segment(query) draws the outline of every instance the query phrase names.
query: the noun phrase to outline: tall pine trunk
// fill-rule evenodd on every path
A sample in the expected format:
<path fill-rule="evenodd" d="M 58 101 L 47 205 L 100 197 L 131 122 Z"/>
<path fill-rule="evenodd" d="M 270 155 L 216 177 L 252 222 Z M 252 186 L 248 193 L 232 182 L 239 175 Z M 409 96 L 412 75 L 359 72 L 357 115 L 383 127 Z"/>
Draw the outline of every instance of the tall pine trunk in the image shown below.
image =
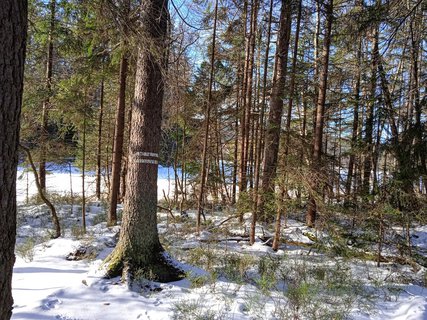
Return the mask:
<path fill-rule="evenodd" d="M 366 150 L 365 155 L 363 166 L 363 177 L 362 192 L 365 196 L 369 195 L 370 191 L 370 181 L 372 168 L 373 154 L 373 137 L 374 117 L 374 113 L 376 98 L 377 77 L 378 61 L 378 52 L 379 48 L 378 39 L 378 27 L 377 24 L 374 28 L 372 36 L 371 70 L 370 89 L 370 100 L 367 106 L 365 122 L 365 132 L 364 141 Z"/>
<path fill-rule="evenodd" d="M 250 46 L 250 29 L 248 33 L 247 27 L 248 11 L 248 1 L 246 0 L 244 1 L 243 10 L 244 36 L 245 38 L 245 59 L 244 63 L 242 80 L 240 96 L 240 104 L 239 108 L 240 114 L 240 134 L 241 138 L 240 145 L 239 183 L 239 193 L 246 191 L 247 180 L 246 176 L 247 172 L 246 153 L 245 155 L 246 147 L 248 142 L 246 139 L 247 135 L 246 130 L 247 115 L 246 110 L 246 95 L 248 82 L 247 81 L 248 72 L 247 72 L 249 63 L 250 55 L 249 56 Z M 240 212 L 239 222 L 243 222 L 243 213 Z"/>
<path fill-rule="evenodd" d="M 119 96 L 116 114 L 115 131 L 113 146 L 112 172 L 111 179 L 110 202 L 109 208 L 108 225 L 114 225 L 117 223 L 117 212 L 116 212 L 120 188 L 120 178 L 122 163 L 123 149 L 125 118 L 126 88 L 126 84 L 128 65 L 128 60 L 127 55 L 124 51 L 122 54 L 120 65 L 120 83 Z"/>
<path fill-rule="evenodd" d="M 359 134 L 358 130 L 359 128 L 359 114 L 360 102 L 361 80 L 361 74 L 362 52 L 362 41 L 360 37 L 358 41 L 356 64 L 356 76 L 354 88 L 354 96 L 353 119 L 352 131 L 351 146 L 351 152 L 349 158 L 348 168 L 345 189 L 346 199 L 344 203 L 348 206 L 350 199 L 351 189 L 353 181 L 353 177 L 355 170 L 356 150 L 357 142 Z"/>
<path fill-rule="evenodd" d="M 283 113 L 283 100 L 285 92 L 285 83 L 287 71 L 288 55 L 291 27 L 291 0 L 282 0 L 282 4 L 280 18 L 280 23 L 276 53 L 276 61 L 275 72 L 272 91 L 270 101 L 270 107 L 265 136 L 264 155 L 260 193 L 258 200 L 258 211 L 260 215 L 264 215 L 265 202 L 271 200 L 274 196 L 274 189 L 276 170 L 277 166 L 282 115 Z"/>
<path fill-rule="evenodd" d="M 140 40 L 137 59 L 135 89 L 129 150 L 129 162 L 126 182 L 127 190 L 124 201 L 124 209 L 123 218 L 119 241 L 115 249 L 107 259 L 108 265 L 107 276 L 127 275 L 131 281 L 136 272 L 141 272 L 145 275 L 161 281 L 177 280 L 179 274 L 175 268 L 169 265 L 162 254 L 164 250 L 159 239 L 157 225 L 157 197 L 158 155 L 160 148 L 162 112 L 164 91 L 164 73 L 166 69 L 167 37 L 169 16 L 167 0 L 146 0 L 140 5 L 141 33 L 145 35 Z"/>
<path fill-rule="evenodd" d="M 252 107 L 253 87 L 254 55 L 255 51 L 257 23 L 258 4 L 258 0 L 252 0 L 251 2 L 250 29 L 247 35 L 248 40 L 247 55 L 246 82 L 244 97 L 245 101 L 244 106 L 245 122 L 241 125 L 245 127 L 244 146 L 242 162 L 242 172 L 241 177 L 240 192 L 245 192 L 247 188 L 250 159 L 250 152 L 252 140 L 251 137 L 253 119 L 252 118 Z"/>
<path fill-rule="evenodd" d="M 273 0 L 270 0 L 269 13 L 268 17 L 267 38 L 265 57 L 263 66 L 264 70 L 263 75 L 263 83 L 259 122 L 259 136 L 256 142 L 256 147 L 255 178 L 253 202 L 253 212 L 251 224 L 250 238 L 250 242 L 252 245 L 255 241 L 255 231 L 256 225 L 258 218 L 258 205 L 260 178 L 262 150 L 262 142 L 264 138 L 264 123 L 266 104 L 267 79 L 268 71 L 269 54 L 270 50 L 271 32 L 272 17 L 273 7 Z"/>
<path fill-rule="evenodd" d="M 87 121 L 86 116 L 87 118 L 86 112 L 85 112 L 83 120 L 82 141 L 82 194 L 82 209 L 81 213 L 82 217 L 82 227 L 83 233 L 86 233 L 86 201 L 85 182 L 86 159 L 86 133 L 87 127 L 86 123 Z"/>
<path fill-rule="evenodd" d="M 18 152 L 20 120 L 23 86 L 25 51 L 27 23 L 27 0 L 2 0 L 0 7 L 0 222 L 0 319 L 7 320 L 11 318 L 13 301 L 11 289 L 13 268 L 15 260 L 14 250 L 16 237 L 16 176 L 18 160 Z"/>
<path fill-rule="evenodd" d="M 333 0 L 330 0 L 324 4 L 326 13 L 326 24 L 324 41 L 323 46 L 322 69 L 319 78 L 320 82 L 316 110 L 316 123 L 314 135 L 313 145 L 312 168 L 313 172 L 321 172 L 322 168 L 321 161 L 322 144 L 324 124 L 326 95 L 329 64 L 329 59 L 333 14 Z M 312 183 L 312 188 L 309 200 L 308 208 L 306 216 L 306 222 L 309 227 L 314 227 L 317 214 L 317 208 L 316 197 L 313 193 L 320 194 L 320 182 L 316 179 L 310 183 Z"/>
<path fill-rule="evenodd" d="M 113 145 L 112 173 L 111 180 L 110 199 L 108 217 L 108 225 L 115 225 L 117 222 L 117 206 L 120 189 L 120 179 L 122 164 L 125 121 L 126 89 L 126 84 L 128 72 L 128 62 L 127 41 L 128 29 L 127 25 L 128 21 L 126 21 L 124 21 L 122 47 L 122 54 L 120 62 L 119 81 L 119 94 L 117 106 L 116 115 Z M 123 5 L 123 9 L 125 18 L 127 20 L 128 18 L 130 7 L 130 1 L 126 0 Z"/>
<path fill-rule="evenodd" d="M 302 9 L 302 0 L 299 0 L 298 5 L 297 21 L 295 35 L 292 64 L 290 85 L 288 106 L 285 130 L 285 146 L 283 164 L 282 164 L 284 169 L 287 170 L 289 150 L 290 139 L 291 133 L 291 125 L 292 111 L 295 91 L 296 73 L 296 69 L 298 57 L 299 34 L 300 30 L 301 19 Z M 284 184 L 286 183 L 286 177 L 280 187 L 281 189 L 280 197 L 277 202 L 278 202 L 276 217 L 275 229 L 275 233 L 272 246 L 272 250 L 278 250 L 280 239 L 281 224 L 282 216 L 282 212 L 285 207 L 283 202 L 286 194 L 286 187 Z M 284 174 L 286 176 L 286 170 Z"/>
<path fill-rule="evenodd" d="M 101 177 L 102 165 L 101 161 L 102 155 L 102 127 L 103 123 L 104 101 L 104 79 L 101 80 L 100 91 L 100 98 L 98 118 L 98 136 L 97 147 L 96 170 L 96 196 L 98 200 L 98 202 L 101 198 Z"/>
<path fill-rule="evenodd" d="M 212 101 L 212 91 L 214 76 L 215 49 L 216 39 L 217 14 L 218 12 L 218 0 L 216 0 L 215 4 L 214 19 L 214 24 L 212 44 L 210 64 L 211 62 L 208 89 L 208 94 L 206 103 L 205 122 L 205 127 L 203 144 L 202 163 L 200 178 L 200 191 L 198 199 L 197 229 L 198 234 L 200 232 L 201 224 L 201 216 L 204 215 L 204 206 L 205 190 L 207 170 L 208 168 L 207 161 L 207 157 L 209 137 L 209 130 L 211 113 Z"/>

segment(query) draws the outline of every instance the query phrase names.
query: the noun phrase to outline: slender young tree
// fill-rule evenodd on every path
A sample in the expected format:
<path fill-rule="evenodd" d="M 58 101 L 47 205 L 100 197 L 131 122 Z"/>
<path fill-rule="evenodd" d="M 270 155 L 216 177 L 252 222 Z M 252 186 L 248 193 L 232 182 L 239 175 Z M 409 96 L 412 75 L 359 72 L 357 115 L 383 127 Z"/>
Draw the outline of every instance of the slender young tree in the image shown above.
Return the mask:
<path fill-rule="evenodd" d="M 245 78 L 243 97 L 242 96 L 244 109 L 242 111 L 243 115 L 241 124 L 242 128 L 242 140 L 241 165 L 240 185 L 239 192 L 243 192 L 247 190 L 248 174 L 248 163 L 250 159 L 250 146 L 252 142 L 251 136 L 252 114 L 253 88 L 254 58 L 256 39 L 258 8 L 259 5 L 258 0 L 251 0 L 250 23 L 250 28 L 246 35 L 247 40 L 245 68 Z M 240 220 L 242 221 L 242 215 Z"/>
<path fill-rule="evenodd" d="M 27 22 L 27 0 L 3 0 L 0 6 L 0 222 L 0 319 L 7 320 L 11 318 L 13 301 L 11 289 L 13 268 L 15 260 L 14 252 L 16 236 L 16 176 L 18 160 L 18 152 L 21 106 L 22 101 Z"/>
<path fill-rule="evenodd" d="M 356 77 L 354 81 L 354 100 L 353 117 L 352 134 L 351 143 L 352 149 L 356 147 L 357 141 L 359 134 L 359 114 L 360 102 L 361 80 L 361 74 L 362 52 L 362 40 L 360 36 L 359 37 L 357 46 L 356 61 Z M 349 203 L 351 188 L 355 171 L 356 151 L 352 150 L 349 158 L 347 177 L 345 188 L 346 197 L 345 204 Z"/>
<path fill-rule="evenodd" d="M 378 31 L 379 25 L 377 24 L 373 27 L 372 36 L 371 68 L 370 91 L 370 100 L 367 106 L 365 122 L 365 130 L 364 141 L 366 150 L 365 155 L 363 167 L 363 189 L 362 191 L 365 196 L 370 194 L 370 182 L 372 166 L 373 154 L 373 139 L 374 117 L 374 113 L 376 98 L 377 79 L 378 59 L 379 42 L 378 35 Z M 378 0 L 377 5 L 378 7 Z"/>
<path fill-rule="evenodd" d="M 109 263 L 107 276 L 113 277 L 122 274 L 131 278 L 137 272 L 142 271 L 160 281 L 176 280 L 180 274 L 175 268 L 169 265 L 162 254 L 164 250 L 159 239 L 157 227 L 157 193 L 158 155 L 160 147 L 162 111 L 164 92 L 164 74 L 166 70 L 168 25 L 169 17 L 167 0 L 149 0 L 142 2 L 140 8 L 141 33 L 137 59 L 135 89 L 129 150 L 129 161 L 127 177 L 127 189 L 124 202 L 124 212 L 119 241 L 115 249 L 107 259 Z"/>
<path fill-rule="evenodd" d="M 113 143 L 113 150 L 112 169 L 109 211 L 108 216 L 108 225 L 115 225 L 117 222 L 117 206 L 120 189 L 120 175 L 122 166 L 123 148 L 125 125 L 126 84 L 128 71 L 128 56 L 127 39 L 129 31 L 128 28 L 129 19 L 128 19 L 130 7 L 130 0 L 124 0 L 120 9 L 122 11 L 121 16 L 123 20 L 123 37 L 121 49 L 122 49 L 120 62 L 119 81 L 119 94 L 116 112 L 115 133 Z"/>
<path fill-rule="evenodd" d="M 258 196 L 260 180 L 261 163 L 262 149 L 262 143 L 264 136 L 264 121 L 266 105 L 267 77 L 268 69 L 269 51 L 270 53 L 271 30 L 273 7 L 273 0 L 270 0 L 270 4 L 268 18 L 267 39 L 264 64 L 263 65 L 264 70 L 263 77 L 263 82 L 261 108 L 260 112 L 259 125 L 259 136 L 256 142 L 256 151 L 255 174 L 254 194 L 253 199 L 253 212 L 251 224 L 250 241 L 252 245 L 255 241 L 255 230 L 258 217 Z"/>
<path fill-rule="evenodd" d="M 97 145 L 96 166 L 96 191 L 95 191 L 97 199 L 100 200 L 101 198 L 101 176 L 102 166 L 101 162 L 102 144 L 103 123 L 104 107 L 104 78 L 101 79 L 100 90 L 99 104 L 98 121 L 98 141 Z"/>
<path fill-rule="evenodd" d="M 247 129 L 246 122 L 246 106 L 245 108 L 246 101 L 245 97 L 246 93 L 248 72 L 247 71 L 249 63 L 249 53 L 250 49 L 249 42 L 249 38 L 250 31 L 247 30 L 248 8 L 248 1 L 244 0 L 243 5 L 243 12 L 242 16 L 243 22 L 243 27 L 245 42 L 245 57 L 244 61 L 240 67 L 242 71 L 241 80 L 241 85 L 239 89 L 239 106 L 238 111 L 240 114 L 240 148 L 239 155 L 240 153 L 239 164 L 239 193 L 246 191 L 247 177 L 246 178 L 247 169 L 246 156 L 245 154 L 247 141 L 246 140 L 246 127 Z M 241 212 L 240 215 L 239 221 L 241 222 L 243 221 L 243 216 Z"/>
<path fill-rule="evenodd" d="M 321 159 L 324 124 L 325 120 L 325 107 L 327 87 L 329 64 L 329 58 L 331 41 L 331 37 L 333 14 L 333 0 L 330 0 L 324 3 L 326 15 L 325 28 L 325 35 L 323 41 L 323 51 L 321 71 L 319 78 L 319 89 L 316 110 L 316 121 L 313 144 L 312 168 L 314 173 L 322 169 L 321 163 Z M 306 222 L 309 227 L 314 227 L 317 214 L 317 205 L 315 197 L 312 193 L 309 198 L 309 202 L 306 217 Z M 313 189 L 317 192 L 320 188 L 320 183 L 317 178 L 313 183 Z"/>
<path fill-rule="evenodd" d="M 205 128 L 202 158 L 200 190 L 198 201 L 197 228 L 197 232 L 200 233 L 201 223 L 201 217 L 203 214 L 203 210 L 205 194 L 205 189 L 207 170 L 207 154 L 209 138 L 209 126 L 211 114 L 212 96 L 212 91 L 214 76 L 215 49 L 216 39 L 217 22 L 218 8 L 218 0 L 216 0 L 215 4 L 214 15 L 214 23 L 212 45 L 211 51 L 210 67 L 207 102 L 206 103 Z"/>
<path fill-rule="evenodd" d="M 46 148 L 48 129 L 49 117 L 48 113 L 50 105 L 50 98 L 52 87 L 53 56 L 53 36 L 55 29 L 55 20 L 56 4 L 56 0 L 51 0 L 49 4 L 50 12 L 49 30 L 47 46 L 46 71 L 46 93 L 47 95 L 43 102 L 42 113 L 42 131 L 41 135 L 42 137 L 40 155 L 39 173 L 41 190 L 45 191 L 46 187 Z"/>
<path fill-rule="evenodd" d="M 27 159 L 32 169 L 34 176 L 35 183 L 38 191 L 39 196 L 49 209 L 51 211 L 52 221 L 54 225 L 55 229 L 55 233 L 53 235 L 52 233 L 52 238 L 57 238 L 61 236 L 61 229 L 59 221 L 57 214 L 56 209 L 50 200 L 46 197 L 45 192 L 41 187 L 39 175 L 31 154 L 30 149 L 21 144 L 20 146 L 22 150 L 23 149 L 27 156 Z"/>

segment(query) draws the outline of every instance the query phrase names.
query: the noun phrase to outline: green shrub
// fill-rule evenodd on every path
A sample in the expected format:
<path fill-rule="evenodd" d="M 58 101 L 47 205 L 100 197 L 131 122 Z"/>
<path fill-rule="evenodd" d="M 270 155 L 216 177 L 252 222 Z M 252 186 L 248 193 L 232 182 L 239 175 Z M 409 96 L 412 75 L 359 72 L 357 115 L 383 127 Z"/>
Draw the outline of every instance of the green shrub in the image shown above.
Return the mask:
<path fill-rule="evenodd" d="M 85 233 L 83 229 L 80 225 L 74 224 L 71 227 L 71 235 L 76 239 L 82 239 L 85 235 Z"/>
<path fill-rule="evenodd" d="M 107 221 L 107 217 L 105 213 L 100 213 L 96 215 L 93 218 L 93 225 L 96 225 Z"/>
<path fill-rule="evenodd" d="M 215 320 L 220 318 L 216 316 L 215 312 L 212 310 L 206 310 L 200 300 L 191 300 L 189 301 L 183 300 L 174 304 L 172 310 L 173 314 L 171 319 L 178 320 Z"/>
<path fill-rule="evenodd" d="M 283 306 L 277 306 L 275 312 L 279 318 L 292 318 L 297 319 L 301 318 L 320 319 L 345 319 L 356 304 L 360 307 L 366 307 L 368 304 L 368 294 L 359 280 L 353 278 L 350 268 L 342 261 L 337 260 L 333 265 L 324 264 L 320 265 L 312 264 L 295 260 L 291 263 L 283 264 L 280 272 L 285 284 L 285 289 L 283 293 L 287 301 Z"/>
<path fill-rule="evenodd" d="M 27 237 L 24 242 L 16 245 L 15 250 L 16 254 L 24 260 L 24 261 L 29 262 L 33 261 L 34 257 L 34 248 L 36 244 L 35 240 L 33 238 Z"/>
<path fill-rule="evenodd" d="M 248 255 L 233 254 L 225 254 L 220 257 L 219 266 L 217 270 L 219 274 L 220 274 L 227 278 L 228 280 L 239 283 L 242 283 L 249 279 L 247 273 L 251 267 L 252 268 L 255 263 L 255 259 Z"/>

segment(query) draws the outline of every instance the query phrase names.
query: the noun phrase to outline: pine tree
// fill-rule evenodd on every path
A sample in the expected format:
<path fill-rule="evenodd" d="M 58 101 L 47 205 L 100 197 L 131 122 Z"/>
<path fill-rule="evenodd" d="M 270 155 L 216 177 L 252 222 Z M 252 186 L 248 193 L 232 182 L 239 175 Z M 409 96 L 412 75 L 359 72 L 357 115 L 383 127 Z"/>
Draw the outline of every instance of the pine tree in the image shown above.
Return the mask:
<path fill-rule="evenodd" d="M 24 64 L 26 43 L 27 21 L 27 0 L 4 0 L 0 7 L 0 138 L 0 265 L 0 319 L 6 320 L 11 318 L 13 301 L 11 288 L 13 267 L 15 260 L 14 250 L 16 237 L 16 176 L 18 160 L 18 151 L 21 107 L 23 90 Z"/>
<path fill-rule="evenodd" d="M 166 69 L 168 25 L 169 14 L 166 0 L 152 0 L 141 3 L 141 28 L 140 33 L 144 36 L 139 44 L 138 53 L 134 101 L 133 108 L 129 163 L 127 177 L 127 190 L 125 198 L 124 212 L 119 241 L 115 249 L 107 259 L 109 263 L 107 275 L 111 277 L 121 274 L 130 276 L 130 279 L 142 271 L 145 276 L 150 276 L 160 281 L 178 280 L 180 272 L 168 263 L 163 254 L 164 250 L 159 240 L 157 226 L 157 181 L 158 159 L 161 135 L 162 108 L 164 95 L 164 73 Z"/>

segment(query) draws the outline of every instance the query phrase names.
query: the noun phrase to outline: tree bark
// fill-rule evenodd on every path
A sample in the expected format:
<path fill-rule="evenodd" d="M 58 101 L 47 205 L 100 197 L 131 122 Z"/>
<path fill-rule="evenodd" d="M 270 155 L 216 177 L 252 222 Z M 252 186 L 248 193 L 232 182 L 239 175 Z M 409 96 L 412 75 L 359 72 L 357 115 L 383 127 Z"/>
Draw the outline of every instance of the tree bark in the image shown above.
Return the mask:
<path fill-rule="evenodd" d="M 123 29 L 124 37 L 122 45 L 122 50 L 123 50 L 120 63 L 119 80 L 119 94 L 117 108 L 116 112 L 115 131 L 113 146 L 112 173 L 111 182 L 110 199 L 108 217 L 108 225 L 115 225 L 117 222 L 117 206 L 120 189 L 120 179 L 122 163 L 125 120 L 126 90 L 126 85 L 128 69 L 127 37 L 128 31 L 127 25 L 128 21 L 125 21 Z M 124 16 L 128 17 L 130 8 L 130 3 L 128 0 L 124 2 L 123 9 L 125 12 Z"/>
<path fill-rule="evenodd" d="M 162 253 L 164 250 L 159 239 L 157 227 L 157 193 L 158 155 L 160 147 L 162 111 L 164 91 L 164 79 L 163 74 L 166 69 L 167 37 L 169 16 L 167 0 L 146 0 L 140 5 L 141 32 L 144 36 L 139 44 L 136 71 L 135 91 L 133 107 L 128 170 L 126 182 L 127 190 L 124 202 L 124 212 L 119 241 L 115 249 L 107 259 L 109 264 L 107 274 L 110 277 L 122 274 L 132 281 L 137 273 L 142 272 L 142 276 L 154 278 L 159 281 L 173 281 L 178 279 L 181 274 L 173 267 L 168 264 Z"/>
<path fill-rule="evenodd" d="M 82 181 L 81 179 L 82 185 L 82 209 L 81 213 L 82 217 L 82 227 L 83 233 L 86 233 L 86 198 L 85 185 L 86 153 L 86 118 L 87 116 L 85 112 L 83 120 L 82 145 Z"/>
<path fill-rule="evenodd" d="M 262 170 L 261 189 L 259 198 L 258 213 L 263 216 L 265 201 L 273 196 L 274 192 L 274 182 L 278 159 L 279 144 L 281 127 L 281 123 L 283 111 L 283 100 L 285 92 L 285 84 L 287 71 L 288 55 L 291 27 L 291 0 L 282 0 L 280 23 L 276 53 L 276 59 L 275 76 L 271 95 L 269 116 L 266 128 L 265 138 L 263 166 Z"/>
<path fill-rule="evenodd" d="M 372 168 L 373 150 L 373 138 L 374 116 L 374 111 L 376 99 L 377 76 L 379 48 L 378 39 L 378 26 L 375 26 L 373 31 L 372 40 L 371 68 L 370 93 L 370 100 L 367 106 L 365 124 L 365 132 L 364 141 L 366 149 L 364 163 L 363 168 L 363 177 L 362 192 L 364 196 L 369 195 L 370 191 L 370 181 Z"/>
<path fill-rule="evenodd" d="M 249 33 L 247 29 L 248 9 L 248 1 L 244 0 L 243 9 L 243 19 L 245 43 L 245 59 L 244 63 L 241 89 L 240 102 L 240 119 L 241 135 L 240 148 L 239 181 L 239 194 L 246 191 L 247 178 L 246 175 L 247 171 L 246 160 L 246 153 L 245 155 L 247 141 L 246 126 L 247 119 L 246 118 L 246 94 L 248 82 L 247 82 L 249 59 L 249 55 L 250 45 L 249 38 L 250 30 Z M 242 216 L 239 220 L 241 222 L 243 218 Z"/>
<path fill-rule="evenodd" d="M 120 177 L 122 161 L 123 151 L 124 130 L 125 118 L 126 83 L 128 64 L 127 54 L 123 52 L 120 65 L 120 83 L 119 96 L 116 114 L 116 120 L 113 150 L 112 169 L 111 181 L 110 200 L 108 220 L 108 225 L 115 225 L 117 222 L 117 205 L 120 188 Z"/>
<path fill-rule="evenodd" d="M 15 260 L 14 250 L 16 237 L 16 173 L 18 161 L 18 152 L 20 121 L 22 98 L 26 39 L 27 21 L 27 0 L 3 0 L 0 6 L 0 222 L 0 319 L 7 320 L 11 318 L 13 301 L 11 288 L 13 268 Z"/>
<path fill-rule="evenodd" d="M 354 91 L 354 97 L 353 120 L 352 132 L 351 147 L 351 153 L 349 159 L 348 169 L 346 182 L 345 189 L 346 197 L 345 204 L 348 205 L 350 198 L 351 188 L 353 181 L 354 170 L 356 157 L 356 153 L 354 149 L 356 148 L 357 141 L 359 134 L 358 130 L 359 126 L 359 108 L 360 102 L 361 80 L 361 74 L 362 52 L 362 42 L 361 37 L 358 41 L 357 55 L 356 68 L 356 75 Z"/>
<path fill-rule="evenodd" d="M 313 145 L 313 149 L 312 166 L 313 172 L 320 172 L 322 168 L 321 163 L 322 142 L 324 125 L 326 95 L 327 87 L 329 60 L 333 14 L 333 0 L 330 0 L 324 4 L 326 11 L 326 23 L 325 36 L 323 46 L 322 68 L 320 76 L 320 83 L 316 110 L 316 124 Z M 314 227 L 317 214 L 317 203 L 312 191 L 319 192 L 319 181 L 316 180 L 312 182 L 313 186 L 310 194 L 308 208 L 306 216 L 306 222 L 308 227 Z"/>
<path fill-rule="evenodd" d="M 302 8 L 302 0 L 299 0 L 298 5 L 297 21 L 295 33 L 295 38 L 294 42 L 293 55 L 291 75 L 288 106 L 285 130 L 285 146 L 283 164 L 283 168 L 286 170 L 288 161 L 290 139 L 291 129 L 291 123 L 293 103 L 295 91 L 296 69 L 298 58 L 298 53 L 299 37 L 301 20 Z M 287 188 L 284 184 L 286 183 L 286 177 L 281 188 L 281 194 L 278 200 L 277 211 L 275 226 L 275 234 L 273 240 L 272 249 L 276 251 L 278 250 L 280 242 L 281 228 L 282 212 L 285 207 L 283 201 L 285 197 Z M 285 177 L 286 175 L 286 171 L 285 172 Z"/>
<path fill-rule="evenodd" d="M 98 136 L 97 149 L 96 172 L 96 196 L 98 200 L 98 202 L 101 198 L 101 177 L 102 165 L 101 161 L 102 155 L 102 128 L 103 122 L 104 100 L 104 79 L 101 79 L 100 92 L 100 100 L 98 118 Z"/>
<path fill-rule="evenodd" d="M 313 133 L 315 132 L 316 128 L 317 101 L 316 100 L 319 94 L 319 84 L 318 86 L 319 80 L 319 43 L 321 23 L 321 7 L 320 0 L 315 0 L 316 4 L 316 29 L 315 29 L 313 42 L 314 48 L 314 61 L 313 65 L 314 73 L 313 79 L 314 85 L 314 95 L 313 100 L 314 107 L 312 116 L 313 120 Z M 311 153 L 314 151 L 311 149 Z"/>
<path fill-rule="evenodd" d="M 245 101 L 244 105 L 245 121 L 241 126 L 245 126 L 244 149 L 242 161 L 242 171 L 240 188 L 239 192 L 243 192 L 247 190 L 248 176 L 248 170 L 250 158 L 250 146 L 252 142 L 251 135 L 253 118 L 252 115 L 252 103 L 254 58 L 257 26 L 258 0 L 251 0 L 251 11 L 250 28 L 248 36 L 247 58 L 246 79 L 246 91 L 244 97 Z"/>
<path fill-rule="evenodd" d="M 205 189 L 207 170 L 207 154 L 209 138 L 209 130 L 212 102 L 212 89 L 214 77 L 215 48 L 216 40 L 217 12 L 218 14 L 218 0 L 216 0 L 215 4 L 214 17 L 214 23 L 212 45 L 211 52 L 209 84 L 208 85 L 208 94 L 206 104 L 205 127 L 203 148 L 201 170 L 200 179 L 200 191 L 198 201 L 197 228 L 197 233 L 199 233 L 201 228 L 201 216 L 204 215 L 204 207 Z"/>
<path fill-rule="evenodd" d="M 264 70 L 263 75 L 263 80 L 262 97 L 260 114 L 259 121 L 259 136 L 256 142 L 256 150 L 255 175 L 254 195 L 253 200 L 253 211 L 251 224 L 250 239 L 251 246 L 255 241 L 255 235 L 256 225 L 258 218 L 258 206 L 260 177 L 261 165 L 262 147 L 262 143 L 264 136 L 264 123 L 266 104 L 267 79 L 268 71 L 268 65 L 270 48 L 271 34 L 272 15 L 273 7 L 273 0 L 270 0 L 269 13 L 267 32 L 267 41 L 266 46 L 265 57 L 263 66 Z"/>

